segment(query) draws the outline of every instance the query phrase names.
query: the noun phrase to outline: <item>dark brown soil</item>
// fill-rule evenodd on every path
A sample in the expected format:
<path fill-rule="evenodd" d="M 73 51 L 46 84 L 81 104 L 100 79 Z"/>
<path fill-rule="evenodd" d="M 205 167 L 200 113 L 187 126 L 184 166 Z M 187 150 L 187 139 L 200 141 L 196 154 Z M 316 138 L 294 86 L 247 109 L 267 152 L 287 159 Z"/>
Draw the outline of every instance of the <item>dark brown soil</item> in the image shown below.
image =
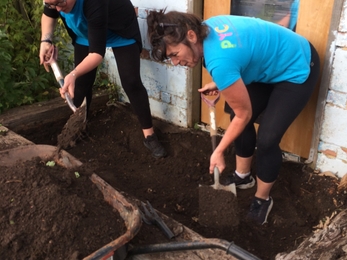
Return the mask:
<path fill-rule="evenodd" d="M 295 249 L 307 236 L 311 235 L 314 226 L 334 211 L 340 211 L 346 208 L 347 198 L 346 193 L 339 193 L 337 189 L 338 181 L 333 178 L 319 176 L 300 163 L 284 162 L 278 179 L 273 188 L 271 195 L 274 201 L 274 205 L 269 217 L 269 224 L 258 226 L 248 222 L 245 218 L 251 199 L 255 192 L 255 187 L 248 190 L 238 190 L 237 199 L 239 215 L 239 223 L 236 227 L 224 228 L 219 228 L 217 224 L 206 227 L 199 223 L 199 185 L 213 185 L 213 178 L 208 172 L 211 143 L 209 133 L 192 129 L 183 129 L 158 120 L 154 120 L 155 129 L 160 140 L 168 151 L 168 157 L 164 159 L 155 159 L 144 146 L 142 132 L 137 119 L 130 107 L 119 106 L 109 106 L 97 111 L 92 111 L 88 124 L 88 130 L 89 136 L 67 151 L 81 161 L 89 168 L 114 187 L 142 201 L 148 200 L 154 208 L 202 235 L 209 238 L 217 238 L 233 241 L 237 245 L 263 259 L 274 259 L 277 253 Z M 57 145 L 57 137 L 66 122 L 62 121 L 50 126 L 40 126 L 35 130 L 18 133 L 37 144 Z M 235 163 L 233 149 L 231 148 L 225 153 L 227 168 L 221 177 L 221 182 L 225 173 L 234 171 Z M 131 243 L 151 243 L 159 238 L 148 233 L 146 237 L 135 236 Z M 20 200 L 23 194 L 12 192 L 12 196 L 1 199 L 8 200 Z M 98 217 L 102 218 L 102 214 L 93 208 L 85 210 Z M 27 232 L 34 233 L 36 227 L 27 225 Z M 219 211 L 217 217 L 222 219 L 224 211 Z M 93 234 L 93 240 L 97 240 L 97 234 Z M 68 222 L 74 218 L 64 218 Z M 215 199 L 216 204 L 223 203 Z M 255 168 L 252 174 L 256 175 Z"/>
<path fill-rule="evenodd" d="M 78 171 L 68 170 L 58 165 L 48 166 L 38 157 L 32 160 L 23 162 L 10 167 L 1 167 L 0 195 L 1 199 L 0 217 L 1 241 L 0 253 L 1 259 L 15 260 L 20 259 L 66 259 L 75 260 L 84 258 L 122 235 L 126 232 L 124 221 L 116 210 L 106 203 L 100 191 L 89 178 L 90 172 L 88 168 L 82 167 Z"/>
<path fill-rule="evenodd" d="M 232 190 L 228 189 L 229 185 L 219 185 L 219 187 L 215 187 L 215 185 L 202 185 L 198 188 L 199 192 L 198 196 L 199 200 L 199 214 L 198 219 L 200 224 L 207 227 L 215 227 L 221 229 L 228 229 L 239 225 L 239 210 L 238 206 L 237 199 Z"/>
<path fill-rule="evenodd" d="M 86 110 L 86 106 L 84 105 L 80 107 L 70 116 L 70 117 L 65 124 L 60 134 L 58 135 L 57 140 L 57 144 L 56 144 L 59 148 L 64 149 L 68 148 L 70 146 L 74 146 L 76 138 L 80 138 L 79 137 L 85 130 L 87 121 L 86 118 L 87 111 Z"/>

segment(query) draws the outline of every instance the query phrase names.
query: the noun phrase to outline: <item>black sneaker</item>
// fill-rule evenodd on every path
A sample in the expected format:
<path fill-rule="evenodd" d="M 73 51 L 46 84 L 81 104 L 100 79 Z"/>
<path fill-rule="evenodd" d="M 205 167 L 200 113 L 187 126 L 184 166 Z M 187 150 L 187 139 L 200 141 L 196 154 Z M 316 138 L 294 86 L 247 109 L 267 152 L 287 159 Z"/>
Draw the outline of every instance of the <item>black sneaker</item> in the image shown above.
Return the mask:
<path fill-rule="evenodd" d="M 250 175 L 249 175 L 243 179 L 241 178 L 235 173 L 235 172 L 227 176 L 226 177 L 225 183 L 222 184 L 227 185 L 234 183 L 235 183 L 236 187 L 240 189 L 245 189 L 252 188 L 255 184 L 255 179 Z"/>
<path fill-rule="evenodd" d="M 167 154 L 164 148 L 160 143 L 155 133 L 154 133 L 146 138 L 144 141 L 144 145 L 151 151 L 153 156 L 157 158 L 161 158 L 166 156 Z"/>
<path fill-rule="evenodd" d="M 261 199 L 256 197 L 254 197 L 251 203 L 250 209 L 246 217 L 262 225 L 266 223 L 267 223 L 267 217 L 271 210 L 273 205 L 273 200 L 270 196 L 268 200 Z"/>

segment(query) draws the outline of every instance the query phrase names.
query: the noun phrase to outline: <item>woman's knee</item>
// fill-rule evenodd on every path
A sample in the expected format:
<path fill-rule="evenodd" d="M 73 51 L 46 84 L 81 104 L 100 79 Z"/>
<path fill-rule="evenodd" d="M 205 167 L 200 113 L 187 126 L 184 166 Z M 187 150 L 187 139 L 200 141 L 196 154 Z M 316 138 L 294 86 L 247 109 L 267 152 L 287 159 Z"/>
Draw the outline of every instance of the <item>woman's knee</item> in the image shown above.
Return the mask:
<path fill-rule="evenodd" d="M 281 140 L 279 137 L 277 137 L 275 133 L 270 131 L 265 134 L 258 134 L 257 143 L 257 148 L 258 152 L 267 153 L 271 152 L 272 151 L 277 151 L 279 148 L 279 144 Z"/>

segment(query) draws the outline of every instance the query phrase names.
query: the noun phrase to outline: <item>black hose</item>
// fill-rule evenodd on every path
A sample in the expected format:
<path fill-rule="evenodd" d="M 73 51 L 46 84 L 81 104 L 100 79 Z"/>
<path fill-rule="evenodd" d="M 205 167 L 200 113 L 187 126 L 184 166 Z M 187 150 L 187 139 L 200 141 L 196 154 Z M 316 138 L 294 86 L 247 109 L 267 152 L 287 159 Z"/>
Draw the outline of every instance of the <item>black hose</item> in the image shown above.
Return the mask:
<path fill-rule="evenodd" d="M 188 250 L 204 249 L 215 248 L 222 249 L 226 250 L 226 253 L 231 255 L 241 260 L 261 260 L 257 257 L 243 249 L 234 244 L 234 243 L 219 239 L 201 239 L 203 240 L 194 241 L 186 242 L 188 241 L 180 242 L 173 242 L 156 244 L 139 246 L 133 248 L 128 251 L 128 256 L 132 255 L 153 253 L 162 252 L 166 252 Z"/>

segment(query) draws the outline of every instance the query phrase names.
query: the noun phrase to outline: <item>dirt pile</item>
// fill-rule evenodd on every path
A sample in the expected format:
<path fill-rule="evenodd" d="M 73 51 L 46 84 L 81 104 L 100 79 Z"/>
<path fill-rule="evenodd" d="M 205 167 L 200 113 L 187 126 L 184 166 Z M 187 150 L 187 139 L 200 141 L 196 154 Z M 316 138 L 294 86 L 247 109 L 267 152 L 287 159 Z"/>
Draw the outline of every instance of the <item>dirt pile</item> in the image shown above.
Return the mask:
<path fill-rule="evenodd" d="M 20 162 L 11 167 L 1 167 L 0 194 L 0 228 L 1 232 L 0 243 L 0 253 L 1 259 L 82 259 L 124 234 L 126 230 L 123 219 L 104 199 L 100 191 L 89 178 L 90 168 L 79 168 L 78 172 L 71 169 L 69 170 L 57 165 L 48 166 L 39 157 L 30 161 Z"/>
<path fill-rule="evenodd" d="M 295 249 L 305 237 L 311 234 L 315 226 L 335 211 L 340 211 L 346 208 L 347 200 L 346 192 L 339 192 L 337 188 L 338 181 L 330 177 L 319 176 L 300 163 L 284 162 L 281 168 L 279 178 L 273 188 L 271 195 L 274 200 L 274 205 L 268 219 L 269 223 L 263 226 L 256 226 L 245 219 L 251 199 L 255 192 L 255 187 L 247 190 L 238 190 L 237 198 L 240 221 L 238 226 L 226 229 L 202 226 L 199 222 L 199 185 L 213 185 L 213 178 L 208 172 L 211 143 L 209 133 L 191 129 L 183 129 L 158 120 L 154 121 L 155 129 L 160 140 L 168 151 L 168 158 L 155 160 L 143 145 L 143 138 L 139 123 L 131 108 L 122 106 L 105 106 L 104 108 L 92 111 L 88 124 L 88 137 L 67 151 L 80 160 L 89 167 L 95 169 L 95 173 L 116 188 L 142 201 L 150 201 L 153 207 L 168 216 L 206 237 L 223 239 L 236 242 L 235 244 L 263 259 L 273 259 L 277 253 Z M 24 132 L 17 132 L 37 144 L 57 145 L 57 136 L 60 132 L 67 119 L 47 127 L 42 125 L 35 129 Z M 227 168 L 220 178 L 222 183 L 223 175 L 235 170 L 235 159 L 232 147 L 225 154 Z M 98 218 L 103 216 L 96 210 L 88 213 Z M 151 243 L 150 233 L 145 241 Z M 251 174 L 256 175 L 256 170 L 254 166 Z M 134 244 L 139 241 L 136 236 L 133 240 Z M 77 216 L 85 214 L 77 212 Z"/>

